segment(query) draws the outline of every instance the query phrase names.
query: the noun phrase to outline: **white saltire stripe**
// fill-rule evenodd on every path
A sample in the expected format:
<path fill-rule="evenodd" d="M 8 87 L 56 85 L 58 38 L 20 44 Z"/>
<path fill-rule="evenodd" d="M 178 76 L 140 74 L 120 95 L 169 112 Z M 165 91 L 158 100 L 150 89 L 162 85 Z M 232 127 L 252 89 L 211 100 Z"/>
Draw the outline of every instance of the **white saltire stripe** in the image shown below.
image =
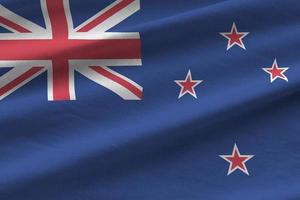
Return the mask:
<path fill-rule="evenodd" d="M 32 68 L 31 66 L 24 66 L 21 68 L 13 68 L 2 76 L 0 78 L 0 88 L 2 88 L 12 82 Z M 45 68 L 43 68 L 37 72 L 33 75 L 24 80 L 14 87 L 9 90 L 5 93 L 0 96 L 0 100 L 4 99 L 6 97 L 18 89 L 44 72 L 45 72 Z"/>
<path fill-rule="evenodd" d="M 99 24 L 89 31 L 90 32 L 99 32 L 97 33 L 105 32 L 111 28 L 115 26 L 136 12 L 140 9 L 140 0 L 135 0 L 124 8 L 113 15 L 101 23 Z M 98 17 L 102 15 L 110 9 L 122 2 L 124 0 L 118 0 L 116 1 L 95 15 L 84 22 L 76 28 L 75 29 L 76 33 L 77 32 L 84 27 L 95 20 Z"/>
<path fill-rule="evenodd" d="M 44 28 L 22 17 L 9 10 L 0 4 L 0 16 L 1 16 L 10 21 L 22 27 L 23 27 L 33 33 L 35 33 L 44 32 L 45 30 Z M 9 29 L 15 33 L 18 32 L 13 29 Z M 5 28 L 8 28 L 4 26 L 2 26 Z M 0 25 L 2 25 L 1 23 Z"/>
<path fill-rule="evenodd" d="M 140 98 L 134 94 L 129 90 L 123 86 L 104 76 L 96 72 L 96 71 L 89 67 L 86 67 L 82 68 L 77 68 L 76 70 L 91 80 L 106 88 L 110 90 L 125 100 L 140 100 Z M 114 74 L 119 76 L 121 74 L 114 72 Z M 120 76 L 120 78 L 123 78 L 123 76 Z M 105 69 L 108 69 L 104 67 L 102 67 Z M 140 86 L 137 87 L 141 88 Z M 135 85 L 137 85 L 136 82 Z"/>

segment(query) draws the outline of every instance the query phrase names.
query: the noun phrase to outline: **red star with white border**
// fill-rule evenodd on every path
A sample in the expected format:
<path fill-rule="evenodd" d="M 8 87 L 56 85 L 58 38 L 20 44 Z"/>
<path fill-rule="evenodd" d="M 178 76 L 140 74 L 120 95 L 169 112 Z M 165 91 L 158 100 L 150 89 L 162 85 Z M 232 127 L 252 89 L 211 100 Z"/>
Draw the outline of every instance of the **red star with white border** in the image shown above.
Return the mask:
<path fill-rule="evenodd" d="M 235 23 L 233 23 L 231 30 L 231 32 L 221 32 L 220 34 L 226 38 L 227 40 L 228 38 L 227 51 L 235 45 L 237 45 L 245 50 L 246 50 L 246 48 L 244 44 L 242 39 L 248 35 L 250 33 L 248 32 L 238 32 L 237 28 Z"/>
<path fill-rule="evenodd" d="M 238 148 L 236 144 L 235 143 L 233 151 L 231 155 L 219 155 L 221 158 L 230 163 L 230 164 L 227 175 L 229 175 L 238 169 L 249 176 L 249 173 L 245 163 L 249 160 L 255 156 L 253 155 L 241 155 Z"/>
<path fill-rule="evenodd" d="M 189 70 L 185 79 L 186 80 L 175 80 L 175 84 L 176 82 L 181 88 L 181 90 L 179 94 L 178 99 L 179 99 L 183 96 L 188 93 L 193 96 L 193 97 L 197 99 L 197 95 L 195 91 L 195 87 L 200 84 L 204 80 L 193 80 L 192 78 L 192 74 L 190 70 Z"/>
<path fill-rule="evenodd" d="M 288 78 L 283 74 L 290 68 L 286 67 L 280 68 L 277 63 L 277 60 L 275 59 L 271 68 L 261 68 L 270 75 L 270 79 L 271 83 L 275 81 L 277 78 L 285 80 L 287 82 L 288 82 Z"/>

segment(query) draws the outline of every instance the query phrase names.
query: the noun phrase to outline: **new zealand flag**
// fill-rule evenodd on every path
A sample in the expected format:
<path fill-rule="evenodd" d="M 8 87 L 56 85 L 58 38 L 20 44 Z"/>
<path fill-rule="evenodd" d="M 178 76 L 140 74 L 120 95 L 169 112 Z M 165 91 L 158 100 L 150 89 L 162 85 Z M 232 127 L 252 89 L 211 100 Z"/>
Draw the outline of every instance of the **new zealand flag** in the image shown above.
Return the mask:
<path fill-rule="evenodd" d="M 101 0 L 0 0 L 0 200 L 258 200 L 300 200 L 300 1 L 294 0 Z"/>

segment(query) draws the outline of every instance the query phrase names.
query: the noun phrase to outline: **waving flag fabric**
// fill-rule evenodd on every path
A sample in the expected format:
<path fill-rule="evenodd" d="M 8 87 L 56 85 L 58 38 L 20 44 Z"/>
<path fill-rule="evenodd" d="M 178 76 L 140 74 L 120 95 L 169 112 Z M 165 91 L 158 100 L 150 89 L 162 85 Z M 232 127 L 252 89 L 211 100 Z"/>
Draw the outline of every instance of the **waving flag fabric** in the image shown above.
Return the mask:
<path fill-rule="evenodd" d="M 84 0 L 0 0 L 0 200 L 136 200 L 204 200 L 295 200 L 300 199 L 300 56 L 300 3 L 295 0 L 188 0 Z"/>

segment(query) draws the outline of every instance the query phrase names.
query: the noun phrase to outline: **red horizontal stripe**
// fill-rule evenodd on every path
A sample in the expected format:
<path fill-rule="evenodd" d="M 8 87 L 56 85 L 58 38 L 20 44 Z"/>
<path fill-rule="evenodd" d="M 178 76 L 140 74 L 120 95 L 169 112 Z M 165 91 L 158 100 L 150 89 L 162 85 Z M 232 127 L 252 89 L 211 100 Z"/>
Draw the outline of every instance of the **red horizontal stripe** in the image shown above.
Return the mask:
<path fill-rule="evenodd" d="M 124 79 L 120 78 L 122 77 L 117 76 L 114 74 L 108 71 L 101 67 L 92 66 L 91 68 L 97 72 L 98 73 L 119 84 L 124 87 L 130 91 L 139 98 L 142 99 L 142 91 L 138 88 L 129 82 Z"/>
<path fill-rule="evenodd" d="M 138 59 L 141 57 L 140 50 L 140 39 L 113 39 L 111 40 L 61 40 L 63 41 L 55 40 L 0 40 L 0 60 L 49 60 L 53 59 L 57 57 L 67 59 Z"/>
<path fill-rule="evenodd" d="M 0 88 L 0 96 L 1 96 L 8 92 L 16 87 L 24 81 L 30 78 L 44 68 L 42 67 L 34 67 L 30 69 L 18 77 L 17 78 L 6 85 L 4 87 Z"/>
<path fill-rule="evenodd" d="M 0 17 L 0 23 L 1 23 L 17 31 L 17 32 L 24 33 L 30 33 L 31 31 L 11 21 L 1 16 Z"/>
<path fill-rule="evenodd" d="M 134 1 L 135 0 L 122 0 L 122 1 L 111 8 L 86 25 L 77 31 L 80 32 L 87 32 L 94 28 L 98 25 L 100 24 L 118 12 L 123 9 Z"/>

